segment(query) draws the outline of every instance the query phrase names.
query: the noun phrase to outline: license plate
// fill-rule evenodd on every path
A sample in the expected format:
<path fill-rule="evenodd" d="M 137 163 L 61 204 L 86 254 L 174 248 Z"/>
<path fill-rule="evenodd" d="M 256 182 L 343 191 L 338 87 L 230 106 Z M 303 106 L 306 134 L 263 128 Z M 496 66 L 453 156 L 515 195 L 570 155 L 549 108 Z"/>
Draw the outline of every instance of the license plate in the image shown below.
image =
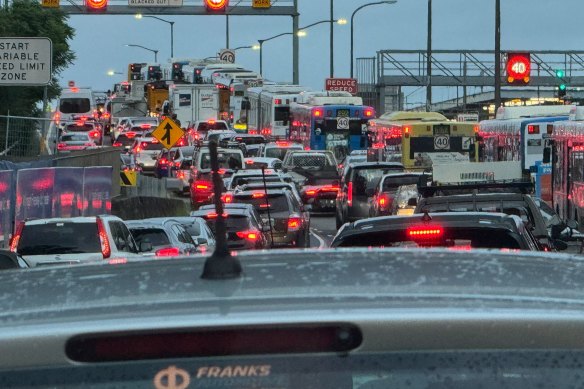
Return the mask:
<path fill-rule="evenodd" d="M 337 111 L 337 117 L 349 117 L 350 115 L 350 111 L 347 109 L 340 109 L 338 110 Z"/>

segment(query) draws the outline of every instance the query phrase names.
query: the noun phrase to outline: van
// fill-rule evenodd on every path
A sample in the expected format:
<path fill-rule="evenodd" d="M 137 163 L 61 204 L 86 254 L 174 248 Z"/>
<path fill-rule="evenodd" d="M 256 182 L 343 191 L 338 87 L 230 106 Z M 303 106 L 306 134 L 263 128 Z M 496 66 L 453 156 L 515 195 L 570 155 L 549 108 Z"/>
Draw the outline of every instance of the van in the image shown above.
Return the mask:
<path fill-rule="evenodd" d="M 75 120 L 83 117 L 88 118 L 94 118 L 97 114 L 97 107 L 91 88 L 84 88 L 70 87 L 63 90 L 59 99 L 57 111 L 57 116 L 62 122 Z"/>

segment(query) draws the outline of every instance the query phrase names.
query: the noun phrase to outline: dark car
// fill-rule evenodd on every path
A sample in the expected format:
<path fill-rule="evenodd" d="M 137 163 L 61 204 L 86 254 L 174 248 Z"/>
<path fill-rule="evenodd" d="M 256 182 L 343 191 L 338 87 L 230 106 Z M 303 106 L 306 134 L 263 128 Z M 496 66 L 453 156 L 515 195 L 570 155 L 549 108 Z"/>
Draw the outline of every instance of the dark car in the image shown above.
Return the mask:
<path fill-rule="evenodd" d="M 310 218 L 309 213 L 304 211 L 303 205 L 297 201 L 292 192 L 285 189 L 273 189 L 266 192 L 262 190 L 242 191 L 237 191 L 233 193 L 233 202 L 251 204 L 258 211 L 262 218 L 263 224 L 271 229 L 270 237 L 273 239 L 273 246 L 309 247 L 310 241 Z"/>
<path fill-rule="evenodd" d="M 246 204 L 226 204 L 224 210 L 224 215 L 227 231 L 227 242 L 229 250 L 252 250 L 269 248 L 270 244 L 269 237 L 269 227 L 265 226 L 253 206 Z M 217 233 L 215 223 L 218 216 L 214 206 L 202 206 L 199 210 L 191 212 L 191 216 L 204 218 L 216 237 Z"/>
<path fill-rule="evenodd" d="M 423 173 L 410 172 L 412 173 L 403 172 L 405 173 L 392 173 L 384 175 L 380 180 L 378 185 L 376 186 L 372 200 L 370 204 L 369 213 L 369 217 L 383 216 L 387 216 L 392 214 L 393 203 L 399 187 L 403 185 L 408 185 L 417 184 Z"/>
<path fill-rule="evenodd" d="M 409 216 L 387 216 L 362 220 L 344 225 L 334 238 L 331 247 L 390 247 L 411 248 L 446 247 L 457 250 L 467 250 L 480 248 L 489 249 L 505 249 L 538 251 L 538 244 L 519 217 L 499 213 L 463 212 L 465 213 L 449 212 L 433 214 L 420 214 Z"/>
<path fill-rule="evenodd" d="M 336 225 L 339 229 L 344 223 L 369 217 L 369 206 L 377 185 L 382 176 L 389 173 L 403 172 L 404 168 L 401 163 L 389 162 L 363 162 L 359 163 L 350 164 L 341 178 L 340 188 L 336 200 Z"/>

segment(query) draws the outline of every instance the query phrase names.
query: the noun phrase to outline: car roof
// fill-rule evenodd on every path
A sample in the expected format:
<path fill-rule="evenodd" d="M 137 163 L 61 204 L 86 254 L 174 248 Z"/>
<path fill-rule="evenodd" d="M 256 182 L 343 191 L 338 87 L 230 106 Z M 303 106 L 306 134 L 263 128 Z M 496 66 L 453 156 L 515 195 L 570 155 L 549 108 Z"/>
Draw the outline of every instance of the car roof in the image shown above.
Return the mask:
<path fill-rule="evenodd" d="M 55 218 L 35 219 L 25 221 L 26 225 L 39 225 L 53 223 L 96 223 L 96 217 L 92 216 L 87 217 L 83 217 L 61 218 Z M 112 218 L 112 216 L 99 216 L 102 218 L 108 217 Z M 115 216 L 114 218 L 118 219 Z"/>
<path fill-rule="evenodd" d="M 255 193 L 262 192 L 260 193 L 265 193 L 265 191 L 259 191 L 256 189 L 252 190 L 242 190 L 234 193 L 233 196 L 236 197 L 243 197 L 250 196 Z M 276 196 L 285 195 L 290 192 L 289 191 L 285 189 L 280 189 L 275 188 L 271 189 L 268 189 L 267 193 L 269 197 L 272 196 Z"/>
<path fill-rule="evenodd" d="M 357 169 L 361 169 L 372 168 L 370 169 L 379 168 L 389 168 L 404 169 L 404 168 L 403 164 L 396 162 L 353 162 L 355 163 L 350 163 L 350 168 Z"/>
<path fill-rule="evenodd" d="M 246 207 L 225 207 L 224 210 L 227 215 L 250 216 L 250 208 Z M 211 208 L 205 209 L 200 209 L 196 211 L 191 211 L 191 216 L 199 217 L 203 217 L 216 212 L 215 207 Z M 244 205 L 250 205 L 249 203 Z"/>
<path fill-rule="evenodd" d="M 523 202 L 531 196 L 525 194 L 517 193 L 471 193 L 467 194 L 445 195 L 437 195 L 430 197 L 424 197 L 422 200 L 427 204 L 431 204 L 449 202 L 449 203 L 458 202 L 463 202 L 476 201 L 480 202 L 505 201 L 518 201 Z"/>

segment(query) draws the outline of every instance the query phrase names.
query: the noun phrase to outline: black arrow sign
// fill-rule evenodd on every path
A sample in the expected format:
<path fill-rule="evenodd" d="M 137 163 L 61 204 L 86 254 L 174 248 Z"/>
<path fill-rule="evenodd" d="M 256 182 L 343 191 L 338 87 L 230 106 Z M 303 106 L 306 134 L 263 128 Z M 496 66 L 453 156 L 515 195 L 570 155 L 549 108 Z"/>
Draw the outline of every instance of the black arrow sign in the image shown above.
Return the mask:
<path fill-rule="evenodd" d="M 173 128 L 171 124 L 169 123 L 167 123 L 164 129 L 166 130 L 166 131 L 164 135 L 160 140 L 165 143 L 170 145 L 171 143 L 171 131 Z"/>

